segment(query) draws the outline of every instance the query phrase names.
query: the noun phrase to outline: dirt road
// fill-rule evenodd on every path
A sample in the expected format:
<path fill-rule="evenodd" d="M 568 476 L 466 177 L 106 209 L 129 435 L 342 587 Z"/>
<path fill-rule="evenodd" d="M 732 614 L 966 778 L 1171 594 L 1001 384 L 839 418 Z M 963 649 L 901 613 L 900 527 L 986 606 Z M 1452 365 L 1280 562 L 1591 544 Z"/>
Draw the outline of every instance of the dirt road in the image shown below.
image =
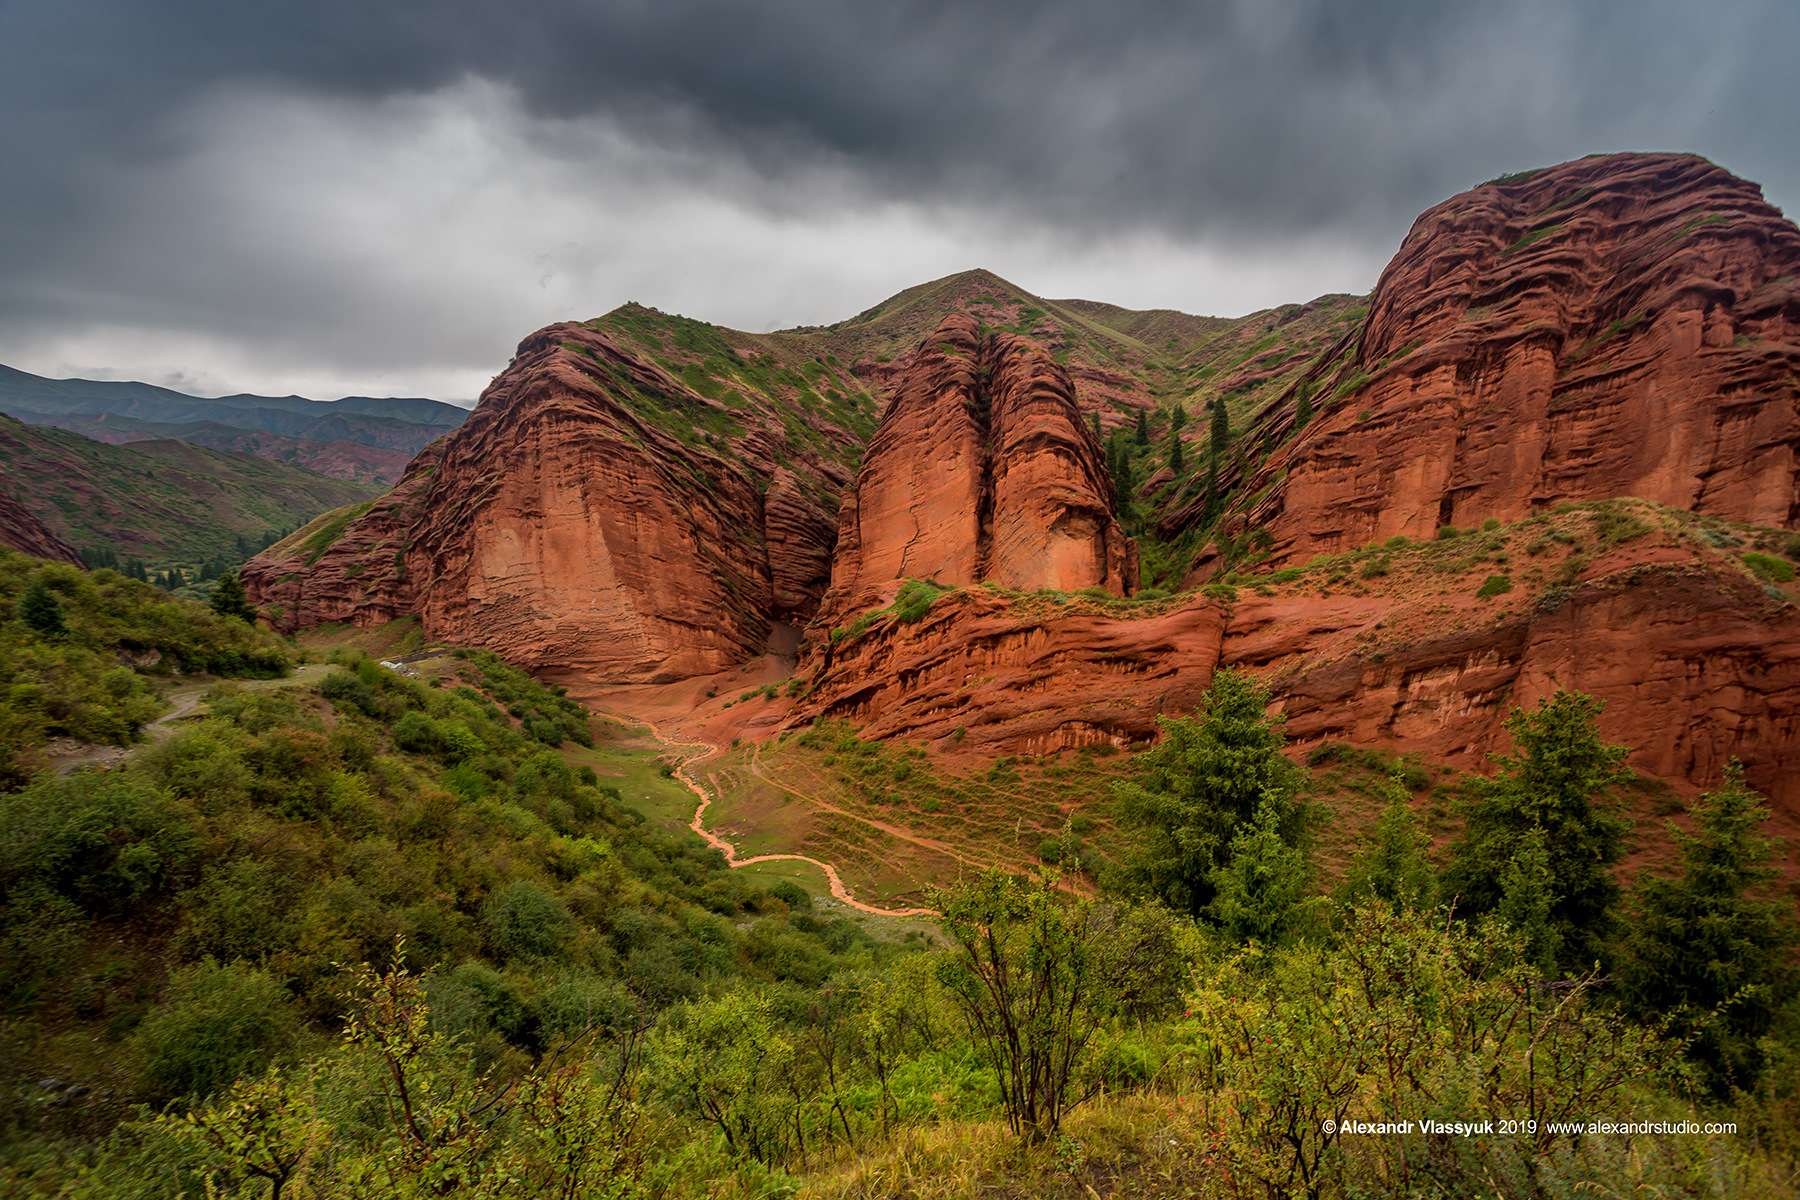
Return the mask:
<path fill-rule="evenodd" d="M 850 907 L 868 914 L 891 917 L 937 916 L 936 910 L 925 908 L 884 909 L 856 900 L 832 864 L 807 856 L 795 854 L 768 854 L 739 859 L 735 848 L 729 842 L 707 830 L 704 825 L 705 813 L 713 797 L 689 773 L 689 768 L 721 753 L 720 747 L 700 742 L 678 742 L 667 737 L 651 722 L 613 712 L 604 712 L 608 718 L 646 730 L 659 743 L 674 749 L 697 751 L 674 768 L 673 776 L 698 797 L 699 803 L 689 824 L 690 829 L 723 854 L 729 866 L 735 868 L 773 861 L 798 861 L 817 867 L 825 874 L 832 896 Z"/>

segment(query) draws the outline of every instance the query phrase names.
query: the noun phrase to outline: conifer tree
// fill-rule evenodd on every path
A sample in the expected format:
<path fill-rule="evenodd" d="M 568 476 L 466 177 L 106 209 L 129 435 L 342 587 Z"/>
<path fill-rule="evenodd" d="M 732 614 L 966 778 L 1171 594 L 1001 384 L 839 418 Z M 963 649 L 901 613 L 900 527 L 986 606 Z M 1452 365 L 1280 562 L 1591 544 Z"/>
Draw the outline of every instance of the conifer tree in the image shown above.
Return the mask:
<path fill-rule="evenodd" d="M 1557 896 L 1543 829 L 1534 827 L 1527 832 L 1501 877 L 1499 900 L 1491 916 L 1507 925 L 1522 942 L 1525 960 L 1546 976 L 1556 974 L 1562 938 L 1552 918 Z"/>
<path fill-rule="evenodd" d="M 47 637 L 61 637 L 67 633 L 61 601 L 54 591 L 47 586 L 41 577 L 32 577 L 14 605 L 17 619 L 42 636 Z"/>
<path fill-rule="evenodd" d="M 1136 440 L 1140 446 L 1147 446 L 1150 442 L 1150 436 L 1147 415 L 1147 410 L 1139 409 L 1137 414 L 1136 431 Z"/>
<path fill-rule="evenodd" d="M 1225 861 L 1213 870 L 1209 879 L 1215 893 L 1208 914 L 1230 938 L 1240 942 L 1254 941 L 1279 945 L 1298 929 L 1306 912 L 1305 891 L 1310 870 L 1304 852 L 1282 836 L 1282 802 L 1274 795 L 1265 795 L 1250 821 L 1240 826 L 1230 841 Z"/>
<path fill-rule="evenodd" d="M 1179 433 L 1173 433 L 1170 440 L 1169 467 L 1176 475 L 1180 475 L 1184 469 L 1184 449 Z"/>
<path fill-rule="evenodd" d="M 1143 843 L 1124 869 L 1127 886 L 1161 898 L 1173 908 L 1197 917 L 1207 912 L 1217 890 L 1215 873 L 1229 862 L 1232 841 L 1241 827 L 1255 818 L 1259 805 L 1269 805 L 1283 843 L 1298 848 L 1304 841 L 1305 811 L 1297 801 L 1300 773 L 1280 751 L 1285 743 L 1281 719 L 1267 716 L 1269 694 L 1248 675 L 1228 669 L 1219 671 L 1203 700 L 1200 718 L 1159 718 L 1162 734 L 1157 746 L 1144 756 L 1142 780 L 1115 786 L 1125 818 L 1145 828 Z"/>
<path fill-rule="evenodd" d="M 1688 835 L 1671 822 L 1668 827 L 1679 851 L 1683 874 L 1674 879 L 1642 875 L 1635 890 L 1632 922 L 1619 969 L 1626 1006 L 1647 1017 L 1674 1017 L 1678 1031 L 1693 1035 L 1690 1051 L 1716 1093 L 1752 1086 L 1764 1063 L 1759 1040 L 1769 1033 L 1777 1012 L 1793 994 L 1795 981 L 1790 962 L 1796 936 L 1791 906 L 1756 894 L 1779 875 L 1769 864 L 1772 848 L 1757 828 L 1771 817 L 1759 796 L 1744 785 L 1742 764 L 1733 759 L 1719 789 L 1702 797 L 1693 808 L 1695 832 Z"/>
<path fill-rule="evenodd" d="M 1229 417 L 1222 397 L 1213 401 L 1210 429 L 1210 440 L 1209 451 L 1215 471 L 1229 440 Z"/>
<path fill-rule="evenodd" d="M 1434 899 L 1435 879 L 1428 853 L 1429 841 L 1411 807 L 1405 787 L 1397 777 L 1390 777 L 1381 785 L 1388 802 L 1363 850 L 1352 860 L 1343 890 L 1344 898 L 1352 903 L 1372 898 L 1381 900 L 1401 910 L 1426 908 Z"/>
<path fill-rule="evenodd" d="M 1178 404 L 1172 410 L 1170 419 L 1172 428 L 1176 431 L 1180 431 L 1184 427 L 1188 417 L 1188 413 L 1185 408 Z"/>
<path fill-rule="evenodd" d="M 1601 703 L 1587 696 L 1559 690 L 1530 713 L 1516 708 L 1506 723 L 1520 754 L 1495 757 L 1501 770 L 1483 786 L 1480 800 L 1464 806 L 1465 826 L 1442 879 L 1442 895 L 1465 918 L 1495 912 L 1504 897 L 1507 876 L 1535 830 L 1540 831 L 1554 898 L 1548 919 L 1557 936 L 1559 969 L 1573 973 L 1584 971 L 1605 954 L 1620 890 L 1610 868 L 1623 856 L 1623 838 L 1630 825 L 1606 803 L 1609 791 L 1630 776 L 1622 764 L 1628 749 L 1601 743 L 1596 725 Z"/>
<path fill-rule="evenodd" d="M 1129 454 L 1121 434 L 1116 433 L 1109 441 L 1109 465 L 1114 485 L 1118 511 L 1123 514 L 1129 507 L 1133 481 Z"/>
<path fill-rule="evenodd" d="M 248 600 L 247 595 L 235 571 L 227 571 L 219 577 L 210 597 L 210 604 L 214 611 L 223 617 L 240 619 L 254 625 L 259 615 L 256 609 Z"/>
<path fill-rule="evenodd" d="M 1311 396 L 1314 389 L 1311 383 L 1302 383 L 1298 388 L 1296 400 L 1296 411 L 1294 428 L 1298 430 L 1302 429 L 1312 420 L 1313 412 Z"/>

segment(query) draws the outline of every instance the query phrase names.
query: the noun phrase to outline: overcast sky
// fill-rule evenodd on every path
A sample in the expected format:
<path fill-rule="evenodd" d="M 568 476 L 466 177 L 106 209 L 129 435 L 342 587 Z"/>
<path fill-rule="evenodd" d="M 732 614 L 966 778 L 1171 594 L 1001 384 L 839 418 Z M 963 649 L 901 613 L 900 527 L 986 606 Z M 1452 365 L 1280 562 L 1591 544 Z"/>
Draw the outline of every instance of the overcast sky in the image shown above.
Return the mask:
<path fill-rule="evenodd" d="M 1228 315 L 1335 291 L 1366 291 L 1419 210 L 1495 175 L 1605 150 L 1693 150 L 1763 185 L 1770 201 L 1800 212 L 1800 131 L 1790 87 L 1800 48 L 1800 5 L 1791 0 L 1462 2 L 1454 0 L 890 2 L 859 0 L 0 0 L 0 362 L 46 375 L 142 379 L 199 393 L 408 394 L 470 402 L 528 332 L 551 321 L 594 317 L 628 299 L 751 331 L 843 319 L 910 284 L 982 265 L 1039 294 Z"/>

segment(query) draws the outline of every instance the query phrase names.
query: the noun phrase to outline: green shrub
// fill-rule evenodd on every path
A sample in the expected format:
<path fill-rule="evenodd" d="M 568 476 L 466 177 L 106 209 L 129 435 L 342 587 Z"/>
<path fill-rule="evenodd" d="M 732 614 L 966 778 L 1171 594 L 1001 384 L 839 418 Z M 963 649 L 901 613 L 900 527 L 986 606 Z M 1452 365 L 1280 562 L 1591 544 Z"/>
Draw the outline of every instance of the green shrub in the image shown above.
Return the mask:
<path fill-rule="evenodd" d="M 1512 587 L 1512 582 L 1509 575 L 1501 574 L 1489 575 L 1476 592 L 1476 598 L 1485 600 L 1504 593 L 1510 591 Z"/>
<path fill-rule="evenodd" d="M 482 915 L 489 932 L 489 943 L 499 960 L 535 962 L 553 957 L 573 934 L 573 922 L 561 901 L 532 881 L 519 879 L 484 904 Z"/>
<path fill-rule="evenodd" d="M 900 587 L 890 611 L 902 623 L 916 623 L 926 616 L 934 600 L 948 590 L 932 581 L 918 580 L 907 580 Z"/>
<path fill-rule="evenodd" d="M 181 812 L 164 793 L 143 778 L 109 773 L 89 773 L 63 778 L 41 775 L 18 794 L 0 795 L 0 826 L 7 834 L 0 842 L 0 899 L 34 882 L 92 913 L 120 912 L 146 900 L 187 864 L 194 852 L 193 830 Z"/>
<path fill-rule="evenodd" d="M 210 959 L 172 973 L 164 997 L 148 1014 L 134 1037 L 146 1086 L 157 1099 L 202 1097 L 239 1078 L 257 1078 L 293 1050 L 299 1018 L 285 989 L 269 974 L 241 963 L 221 964 Z"/>
<path fill-rule="evenodd" d="M 1794 567 L 1788 563 L 1768 555 L 1755 552 L 1747 552 L 1742 555 L 1742 561 L 1759 579 L 1771 583 L 1787 583 L 1794 580 L 1796 573 Z"/>
<path fill-rule="evenodd" d="M 1447 524 L 1439 527 L 1436 533 L 1436 538 L 1441 541 L 1453 539 L 1461 536 L 1461 531 L 1454 525 Z"/>
<path fill-rule="evenodd" d="M 811 894 L 799 885 L 790 880 L 781 880 L 769 889 L 769 894 L 787 905 L 792 912 L 799 913 L 812 911 L 813 901 Z"/>
<path fill-rule="evenodd" d="M 399 749 L 410 753 L 429 754 L 436 753 L 439 748 L 438 730 L 436 724 L 422 712 L 409 712 L 393 725 L 391 733 L 395 746 Z"/>

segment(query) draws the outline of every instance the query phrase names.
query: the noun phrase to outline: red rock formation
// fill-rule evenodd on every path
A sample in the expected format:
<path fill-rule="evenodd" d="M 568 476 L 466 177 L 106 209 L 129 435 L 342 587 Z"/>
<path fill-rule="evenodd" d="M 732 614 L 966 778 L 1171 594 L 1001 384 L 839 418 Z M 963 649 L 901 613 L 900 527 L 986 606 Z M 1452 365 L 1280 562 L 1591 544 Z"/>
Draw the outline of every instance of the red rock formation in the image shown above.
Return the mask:
<path fill-rule="evenodd" d="M 1560 688 L 1586 693 L 1606 703 L 1599 725 L 1607 741 L 1632 747 L 1631 766 L 1660 779 L 1711 786 L 1734 755 L 1746 763 L 1751 784 L 1789 812 L 1800 812 L 1800 777 L 1785 768 L 1800 740 L 1800 610 L 1772 599 L 1741 574 L 1694 563 L 1613 572 L 1573 589 L 1551 612 L 1532 604 L 1493 623 L 1434 626 L 1417 600 L 1391 595 L 1323 602 L 1307 597 L 1245 598 L 1235 607 L 1221 661 L 1258 670 L 1278 696 L 1290 736 L 1305 746 L 1329 739 L 1410 751 L 1486 771 L 1488 754 L 1512 749 L 1503 721 L 1514 706 L 1530 707 Z M 1383 624 L 1413 629 L 1373 648 Z"/>
<path fill-rule="evenodd" d="M 1241 494 L 1263 496 L 1249 517 L 1275 536 L 1275 558 L 1293 561 L 1395 535 L 1428 538 L 1439 525 L 1514 519 L 1559 501 L 1631 495 L 1738 520 L 1794 526 L 1800 515 L 1800 230 L 1762 199 L 1759 189 L 1700 158 L 1678 155 L 1616 155 L 1585 159 L 1478 188 L 1428 210 L 1416 222 L 1374 292 L 1361 337 L 1346 359 L 1313 373 L 1321 416 L 1269 459 Z M 1251 435 L 1267 444 L 1286 437 L 1294 415 L 1291 395 Z"/>
<path fill-rule="evenodd" d="M 9 495 L 5 490 L 0 490 L 0 544 L 31 556 L 82 566 L 77 551 L 53 532 Z"/>
<path fill-rule="evenodd" d="M 841 468 L 787 442 L 779 422 L 742 429 L 728 406 L 695 393 L 662 367 L 588 326 L 564 323 L 529 337 L 465 424 L 417 458 L 394 490 L 345 525 L 346 513 L 321 519 L 245 567 L 245 584 L 258 603 L 277 606 L 283 629 L 337 620 L 371 624 L 418 612 L 431 636 L 487 646 L 525 667 L 555 666 L 618 681 L 659 681 L 717 670 L 764 651 L 774 622 L 803 623 L 823 590 L 833 529 L 829 489 L 844 483 Z"/>
<path fill-rule="evenodd" d="M 1787 768 L 1800 741 L 1800 608 L 1757 584 L 1727 555 L 1672 537 L 1646 537 L 1592 564 L 1572 586 L 1520 584 L 1503 602 L 1483 601 L 1474 594 L 1488 566 L 1444 577 L 1427 549 L 1357 594 L 1318 595 L 1322 576 L 1259 593 L 1245 589 L 1223 605 L 1199 597 L 1144 606 L 1052 603 L 1042 596 L 1008 600 L 979 587 L 939 598 L 917 625 L 887 618 L 821 654 L 812 689 L 787 719 L 790 727 L 820 716 L 852 719 L 868 736 L 950 740 L 939 743 L 983 754 L 1034 753 L 1097 742 L 1123 744 L 1155 737 L 1155 717 L 1190 713 L 1219 664 L 1248 668 L 1270 686 L 1300 749 L 1329 740 L 1389 747 L 1485 771 L 1488 753 L 1510 749 L 1505 717 L 1562 687 L 1604 700 L 1602 736 L 1634 749 L 1630 765 L 1657 778 L 1713 786 L 1733 755 L 1747 763 L 1749 781 L 1787 813 L 1800 815 L 1800 776 Z M 1578 512 L 1557 519 L 1565 532 L 1593 536 Z M 1542 533 L 1516 529 L 1492 536 L 1524 542 Z"/>
<path fill-rule="evenodd" d="M 1113 497 L 1102 449 L 1076 405 L 1068 375 L 1034 343 L 1007 333 L 982 335 L 976 318 L 960 312 L 943 319 L 902 376 L 842 509 L 831 585 L 815 628 L 887 602 L 903 578 L 932 579 L 951 588 L 988 580 L 1013 589 L 1104 587 L 1120 595 L 1135 585 L 1136 553 L 1112 517 Z"/>
<path fill-rule="evenodd" d="M 788 719 L 791 727 L 819 716 L 848 719 L 863 727 L 864 736 L 927 739 L 953 737 L 960 748 L 981 754 L 1040 753 L 1098 743 L 1121 744 L 1154 736 L 1157 716 L 1189 713 L 1207 686 L 1218 662 L 1228 611 L 1203 597 L 1162 604 L 1124 618 L 1089 600 L 1057 601 L 1038 596 L 1015 602 L 984 588 L 971 588 L 937 598 L 925 619 L 911 625 L 890 618 L 820 654 L 813 689 Z"/>

